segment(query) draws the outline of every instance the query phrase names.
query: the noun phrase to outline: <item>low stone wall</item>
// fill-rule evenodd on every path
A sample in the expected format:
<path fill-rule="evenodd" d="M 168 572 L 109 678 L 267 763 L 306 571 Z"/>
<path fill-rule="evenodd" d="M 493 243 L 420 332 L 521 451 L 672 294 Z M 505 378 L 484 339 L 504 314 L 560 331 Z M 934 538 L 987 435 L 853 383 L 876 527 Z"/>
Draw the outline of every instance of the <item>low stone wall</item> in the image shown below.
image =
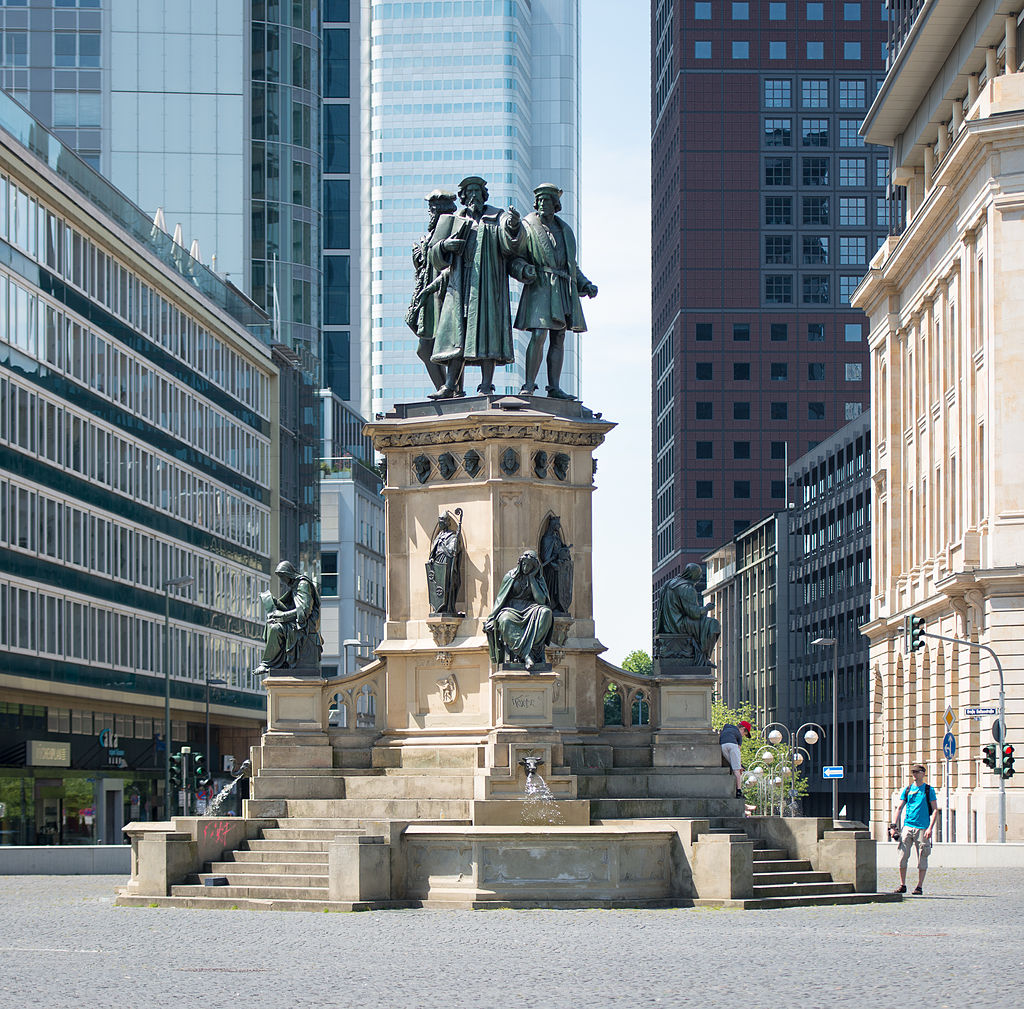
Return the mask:
<path fill-rule="evenodd" d="M 935 845 L 929 857 L 929 868 L 989 868 L 1024 867 L 1024 843 L 994 843 L 972 844 L 945 843 Z M 900 855 L 897 843 L 889 841 L 881 841 L 877 843 L 877 864 L 879 869 L 897 871 Z M 911 879 L 916 880 L 917 855 L 912 852 L 909 866 Z"/>
<path fill-rule="evenodd" d="M 65 845 L 61 846 L 0 846 L 0 875 L 122 875 L 127 877 L 130 871 L 131 848 L 127 845 Z"/>

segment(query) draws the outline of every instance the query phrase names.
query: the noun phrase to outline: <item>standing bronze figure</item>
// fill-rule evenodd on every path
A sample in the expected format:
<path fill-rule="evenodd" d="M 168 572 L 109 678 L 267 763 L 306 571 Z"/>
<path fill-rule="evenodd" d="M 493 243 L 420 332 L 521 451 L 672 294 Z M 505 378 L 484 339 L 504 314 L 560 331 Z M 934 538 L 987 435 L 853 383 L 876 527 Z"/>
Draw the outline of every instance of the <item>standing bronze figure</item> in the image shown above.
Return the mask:
<path fill-rule="evenodd" d="M 447 286 L 448 270 L 438 273 L 429 261 L 428 250 L 439 220 L 444 215 L 453 214 L 456 209 L 455 194 L 442 190 L 435 190 L 426 197 L 428 208 L 428 230 L 411 249 L 415 276 L 415 286 L 409 307 L 406 314 L 406 322 L 418 338 L 417 355 L 424 364 L 436 391 L 444 384 L 446 371 L 441 365 L 432 361 L 436 325 Z"/>
<path fill-rule="evenodd" d="M 553 615 L 546 585 L 541 573 L 541 565 L 537 554 L 532 550 L 525 550 L 516 566 L 505 574 L 498 592 L 493 608 L 484 625 L 492 661 L 499 664 L 509 658 L 515 662 L 523 662 L 529 671 L 545 663 L 545 646 L 550 642 L 553 625 Z"/>
<path fill-rule="evenodd" d="M 523 241 L 521 216 L 512 206 L 505 212 L 487 204 L 488 194 L 486 183 L 481 177 L 472 176 L 462 180 L 458 193 L 463 209 L 440 218 L 428 248 L 428 260 L 437 275 L 450 270 L 435 331 L 432 361 L 446 367 L 445 383 L 429 398 L 442 399 L 458 396 L 465 364 L 475 364 L 481 367 L 481 382 L 476 391 L 485 394 L 494 393 L 493 377 L 495 365 L 512 363 L 514 359 L 509 291 L 510 264 L 520 253 Z"/>
<path fill-rule="evenodd" d="M 320 633 L 320 595 L 312 579 L 302 574 L 288 561 L 282 561 L 275 570 L 285 590 L 277 600 L 268 592 L 261 593 L 261 600 L 267 612 L 265 636 L 266 645 L 262 661 L 256 671 L 261 676 L 275 669 L 299 669 L 317 673 L 324 643 Z"/>
<path fill-rule="evenodd" d="M 564 543 L 559 516 L 550 516 L 539 546 L 539 557 L 543 569 L 545 581 L 554 611 L 558 613 L 568 613 L 572 601 L 573 585 L 573 563 L 570 550 L 571 546 Z"/>
<path fill-rule="evenodd" d="M 571 228 L 557 213 L 561 208 L 562 190 L 552 184 L 542 184 L 535 189 L 535 212 L 528 215 L 523 222 L 526 259 L 533 270 L 521 270 L 518 274 L 524 285 L 514 325 L 516 329 L 533 332 L 525 361 L 525 381 L 520 394 L 532 395 L 536 389 L 536 381 L 544 354 L 545 337 L 549 342 L 547 361 L 547 395 L 552 398 L 575 399 L 559 387 L 564 359 L 564 344 L 566 331 L 586 332 L 580 296 L 595 297 L 599 289 L 581 273 L 577 263 L 577 243 Z"/>
<path fill-rule="evenodd" d="M 428 594 L 432 615 L 457 615 L 457 599 L 461 583 L 461 551 L 460 540 L 463 510 L 456 508 L 457 523 L 454 528 L 450 515 L 446 512 L 439 516 L 437 530 L 432 541 L 426 567 Z"/>

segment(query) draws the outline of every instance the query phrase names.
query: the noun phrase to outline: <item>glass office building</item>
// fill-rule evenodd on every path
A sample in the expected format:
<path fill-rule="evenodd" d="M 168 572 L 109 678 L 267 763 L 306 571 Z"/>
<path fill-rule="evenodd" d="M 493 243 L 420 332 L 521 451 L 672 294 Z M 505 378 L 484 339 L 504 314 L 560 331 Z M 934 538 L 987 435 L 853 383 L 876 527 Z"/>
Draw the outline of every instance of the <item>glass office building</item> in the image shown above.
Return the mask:
<path fill-rule="evenodd" d="M 276 550 L 279 371 L 267 346 L 269 321 L 254 305 L 153 227 L 149 217 L 79 159 L 6 95 L 0 94 L 0 663 L 4 678 L 0 702 L 0 841 L 31 844 L 81 840 L 119 843 L 123 821 L 163 815 L 164 690 L 170 683 L 173 743 L 204 748 L 204 707 L 212 682 L 213 750 L 241 759 L 258 735 L 266 700 L 251 675 L 262 651 L 258 595 L 267 588 Z"/>
<path fill-rule="evenodd" d="M 404 319 L 413 284 L 410 247 L 427 229 L 426 195 L 437 187 L 454 191 L 463 177 L 477 174 L 488 180 L 490 204 L 503 208 L 513 202 L 524 216 L 532 210 L 534 186 L 551 181 L 564 190 L 561 215 L 576 230 L 579 218 L 579 0 L 446 0 L 442 2 L 372 3 L 370 23 L 370 202 L 364 209 L 364 234 L 369 234 L 370 305 L 373 411 L 381 413 L 397 401 L 421 399 L 433 390 Z M 523 381 L 524 334 L 516 333 L 516 363 L 495 374 L 497 390 L 517 393 Z M 578 340 L 569 336 L 561 387 L 578 396 L 581 378 Z M 473 389 L 479 380 L 474 373 L 467 377 L 467 388 Z M 513 298 L 518 298 L 518 283 L 512 282 Z"/>

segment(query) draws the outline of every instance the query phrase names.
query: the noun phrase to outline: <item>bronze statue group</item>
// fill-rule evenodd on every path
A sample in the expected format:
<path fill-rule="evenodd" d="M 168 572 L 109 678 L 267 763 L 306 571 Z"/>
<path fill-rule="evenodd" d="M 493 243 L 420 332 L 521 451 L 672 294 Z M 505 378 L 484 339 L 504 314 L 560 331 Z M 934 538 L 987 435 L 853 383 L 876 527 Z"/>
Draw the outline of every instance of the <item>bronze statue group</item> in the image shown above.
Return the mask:
<path fill-rule="evenodd" d="M 480 366 L 481 378 L 477 393 L 492 394 L 495 366 L 514 363 L 512 328 L 531 333 L 525 361 L 525 380 L 519 394 L 533 396 L 547 341 L 547 397 L 573 400 L 560 386 L 566 331 L 584 332 L 586 328 L 580 298 L 597 296 L 598 288 L 579 271 L 575 235 L 560 216 L 562 191 L 554 184 L 542 184 L 535 189 L 534 212 L 523 219 L 513 206 L 504 211 L 490 205 L 486 180 L 472 175 L 459 183 L 457 210 L 455 195 L 438 189 L 428 195 L 428 231 L 412 249 L 416 283 L 405 320 L 418 338 L 418 353 L 436 390 L 431 399 L 462 397 L 465 365 Z M 522 282 L 523 288 L 515 320 L 511 316 L 509 278 Z"/>

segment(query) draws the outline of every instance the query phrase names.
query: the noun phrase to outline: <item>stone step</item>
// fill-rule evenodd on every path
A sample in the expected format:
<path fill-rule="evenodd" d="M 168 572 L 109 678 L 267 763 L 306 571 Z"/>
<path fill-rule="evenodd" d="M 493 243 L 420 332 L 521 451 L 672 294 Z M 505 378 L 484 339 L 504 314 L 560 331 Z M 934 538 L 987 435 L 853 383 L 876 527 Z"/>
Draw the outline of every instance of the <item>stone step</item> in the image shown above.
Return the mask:
<path fill-rule="evenodd" d="M 839 883 L 829 880 L 825 882 L 807 883 L 788 883 L 776 885 L 758 885 L 756 881 L 751 890 L 754 898 L 784 897 L 793 896 L 812 896 L 839 895 L 854 893 L 854 885 L 850 883 Z"/>
<path fill-rule="evenodd" d="M 324 840 L 297 840 L 267 839 L 259 838 L 244 842 L 242 850 L 249 850 L 257 852 L 273 853 L 287 851 L 298 853 L 317 852 L 327 852 L 327 847 L 330 841 Z"/>
<path fill-rule="evenodd" d="M 288 818 L 345 818 L 363 820 L 442 820 L 447 822 L 471 819 L 470 799 L 286 799 Z M 257 819 L 260 815 L 260 800 L 249 800 L 247 811 L 248 815 Z M 276 808 L 281 800 L 270 800 L 268 804 Z M 275 813 L 276 818 L 283 819 L 279 814 Z"/>
<path fill-rule="evenodd" d="M 327 861 L 327 853 L 322 853 L 325 857 L 320 861 L 306 861 L 278 860 L 238 862 L 233 860 L 209 862 L 207 871 L 207 875 L 228 875 L 234 880 L 239 873 L 246 875 L 280 875 L 294 872 L 299 875 L 322 875 L 326 873 Z"/>
<path fill-rule="evenodd" d="M 374 775 L 352 775 L 339 773 L 331 775 L 261 774 L 251 782 L 251 796 L 255 799 L 439 799 L 471 799 L 474 793 L 474 779 L 472 774 L 434 776 L 430 774 Z"/>
<path fill-rule="evenodd" d="M 693 902 L 697 906 L 726 906 L 749 910 L 767 910 L 794 907 L 853 905 L 899 901 L 902 895 L 886 893 L 834 893 L 818 896 L 782 896 L 735 900 L 700 899 Z"/>
<path fill-rule="evenodd" d="M 619 769 L 614 773 L 577 774 L 578 798 L 696 798 L 700 797 L 733 798 L 735 791 L 734 779 L 728 771 L 717 769 L 697 769 L 684 773 L 652 773 L 653 769 L 635 771 Z"/>
<path fill-rule="evenodd" d="M 225 899 L 250 897 L 268 900 L 327 900 L 329 892 L 327 886 L 319 887 L 264 886 L 256 885 L 207 887 L 201 884 L 180 884 L 171 887 L 171 896 L 182 897 L 207 897 L 213 892 L 217 896 Z"/>
<path fill-rule="evenodd" d="M 346 912 L 419 907 L 423 903 L 419 901 L 354 902 L 331 901 L 326 899 L 300 899 L 254 898 L 205 895 L 222 891 L 223 887 L 214 888 L 198 887 L 205 893 L 194 896 L 174 896 L 162 897 L 119 895 L 115 902 L 118 906 L 133 907 L 158 907 L 227 910 L 281 911 Z"/>
<path fill-rule="evenodd" d="M 209 878 L 219 876 L 228 878 L 228 887 L 267 887 L 311 889 L 328 889 L 328 876 L 324 874 L 302 874 L 280 873 L 276 874 L 262 873 L 239 873 L 233 872 L 229 874 L 223 873 L 199 873 L 199 881 L 202 882 Z"/>
<path fill-rule="evenodd" d="M 831 873 L 812 870 L 808 863 L 808 868 L 804 870 L 771 872 L 763 871 L 756 865 L 753 874 L 753 882 L 755 886 L 762 885 L 780 885 L 790 883 L 826 883 L 832 880 Z"/>
<path fill-rule="evenodd" d="M 231 862 L 224 864 L 241 865 L 249 866 L 263 864 L 299 863 L 306 864 L 326 864 L 328 860 L 328 852 L 324 850 L 307 850 L 295 851 L 283 848 L 275 850 L 238 850 L 229 853 Z"/>
<path fill-rule="evenodd" d="M 262 832 L 263 838 L 267 840 L 332 840 L 340 834 L 349 835 L 359 832 L 351 829 L 275 827 L 273 828 L 265 828 Z"/>
<path fill-rule="evenodd" d="M 591 799 L 591 819 L 635 819 L 658 818 L 703 819 L 722 816 L 736 816 L 742 808 L 742 800 L 734 798 L 699 797 L 693 798 L 671 798 L 664 797 L 635 799 L 623 798 Z"/>
<path fill-rule="evenodd" d="M 757 846 L 760 842 L 755 842 L 755 847 L 753 853 L 753 859 L 755 862 L 762 861 L 785 860 L 789 860 L 789 853 L 786 849 L 758 848 Z"/>
<path fill-rule="evenodd" d="M 809 860 L 780 858 L 764 859 L 757 856 L 761 853 L 754 851 L 753 866 L 755 875 L 759 873 L 765 873 L 769 874 L 791 872 L 804 872 L 813 870 Z"/>

